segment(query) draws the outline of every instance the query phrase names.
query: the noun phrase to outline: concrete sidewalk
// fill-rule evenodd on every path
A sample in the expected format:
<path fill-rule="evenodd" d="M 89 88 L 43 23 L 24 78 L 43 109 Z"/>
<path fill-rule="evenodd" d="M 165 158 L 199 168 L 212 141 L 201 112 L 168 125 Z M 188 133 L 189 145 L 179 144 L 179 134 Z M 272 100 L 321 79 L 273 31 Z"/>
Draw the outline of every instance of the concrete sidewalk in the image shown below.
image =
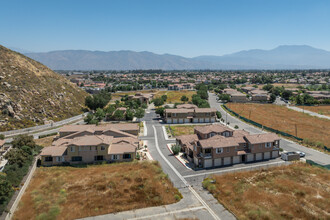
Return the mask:
<path fill-rule="evenodd" d="M 330 117 L 328 116 L 322 115 L 315 112 L 310 111 L 306 110 L 303 109 L 295 106 L 292 106 L 286 105 L 287 108 L 300 112 L 306 113 L 312 116 L 315 116 L 320 118 L 324 118 L 330 120 Z"/>

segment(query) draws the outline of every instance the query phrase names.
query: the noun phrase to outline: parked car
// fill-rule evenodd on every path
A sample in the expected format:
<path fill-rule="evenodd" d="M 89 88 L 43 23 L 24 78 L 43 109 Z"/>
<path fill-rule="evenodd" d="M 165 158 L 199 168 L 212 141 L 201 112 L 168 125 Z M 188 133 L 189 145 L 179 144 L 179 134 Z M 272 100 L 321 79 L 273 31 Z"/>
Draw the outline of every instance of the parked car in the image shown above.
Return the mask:
<path fill-rule="evenodd" d="M 296 153 L 300 155 L 300 157 L 305 157 L 305 153 L 300 151 L 296 151 Z"/>

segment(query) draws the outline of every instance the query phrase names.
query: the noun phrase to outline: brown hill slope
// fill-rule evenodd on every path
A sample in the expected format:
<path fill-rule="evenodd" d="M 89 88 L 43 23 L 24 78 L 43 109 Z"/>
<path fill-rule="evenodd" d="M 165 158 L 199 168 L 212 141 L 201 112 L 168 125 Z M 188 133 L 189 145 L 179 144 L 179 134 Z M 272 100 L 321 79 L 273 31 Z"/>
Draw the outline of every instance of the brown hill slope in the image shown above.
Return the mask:
<path fill-rule="evenodd" d="M 66 79 L 43 65 L 23 55 L 10 50 L 0 45 L 0 131 L 16 129 L 42 124 L 47 120 L 59 121 L 76 115 L 81 113 L 85 97 L 87 93 L 81 90 L 71 83 Z"/>

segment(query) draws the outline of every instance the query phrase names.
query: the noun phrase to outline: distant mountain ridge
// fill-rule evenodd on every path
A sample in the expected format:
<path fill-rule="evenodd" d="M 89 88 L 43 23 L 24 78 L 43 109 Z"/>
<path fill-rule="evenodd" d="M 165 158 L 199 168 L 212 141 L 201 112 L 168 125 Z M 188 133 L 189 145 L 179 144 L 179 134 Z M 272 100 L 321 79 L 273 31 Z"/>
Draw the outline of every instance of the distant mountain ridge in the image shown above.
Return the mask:
<path fill-rule="evenodd" d="M 125 50 L 121 51 L 111 51 L 107 52 L 101 51 L 75 50 L 71 50 L 53 51 L 45 53 L 25 53 L 25 55 L 42 63 L 54 70 L 122 70 L 145 69 L 162 69 L 166 70 L 201 69 L 293 69 L 330 68 L 330 52 L 325 50 L 315 48 L 305 45 L 283 45 L 270 50 L 265 50 L 257 49 L 241 51 L 236 53 L 220 56 L 200 56 L 192 58 L 188 58 L 180 56 L 168 54 L 161 55 L 145 51 L 141 52 L 137 52 Z"/>

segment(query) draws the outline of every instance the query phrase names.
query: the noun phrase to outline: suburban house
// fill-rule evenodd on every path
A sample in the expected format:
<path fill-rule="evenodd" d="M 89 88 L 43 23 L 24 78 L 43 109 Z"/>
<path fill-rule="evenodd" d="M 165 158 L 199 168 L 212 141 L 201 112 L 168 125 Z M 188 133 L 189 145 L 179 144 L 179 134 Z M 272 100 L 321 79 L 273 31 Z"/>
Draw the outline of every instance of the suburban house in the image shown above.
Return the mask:
<path fill-rule="evenodd" d="M 183 90 L 190 90 L 194 88 L 194 84 L 190 83 L 185 83 L 183 84 L 169 84 L 168 86 L 168 90 L 176 90 L 174 91 Z"/>
<path fill-rule="evenodd" d="M 128 96 L 128 99 L 131 100 L 138 100 L 142 103 L 148 104 L 152 98 L 153 96 L 152 94 L 148 94 L 138 93 L 134 94 L 136 95 L 132 95 Z"/>
<path fill-rule="evenodd" d="M 130 161 L 134 159 L 136 154 L 136 150 L 139 146 L 139 141 L 137 137 L 139 129 L 137 124 L 119 123 L 121 124 L 108 124 L 96 126 L 97 125 L 70 125 L 64 126 L 60 129 L 58 137 L 54 141 L 51 146 L 43 148 L 41 155 L 41 165 L 48 166 L 54 165 L 86 163 L 93 163 L 102 161 L 111 162 Z"/>
<path fill-rule="evenodd" d="M 214 125 L 200 126 L 196 126 L 194 129 L 194 134 L 190 135 L 184 135 L 176 137 L 176 143 L 181 146 L 181 150 L 186 154 L 188 160 L 194 164 L 196 168 L 207 168 L 218 167 L 241 163 L 265 160 L 279 157 L 280 139 L 275 133 L 270 133 L 256 134 L 252 135 L 243 130 L 234 130 L 219 124 L 212 124 Z"/>
<path fill-rule="evenodd" d="M 216 121 L 216 109 L 212 108 L 198 108 L 197 106 L 190 104 L 184 104 L 182 105 L 178 105 L 176 109 L 165 109 L 164 115 L 166 124 L 167 123 L 174 123 L 172 124 L 181 123 L 212 123 Z"/>
<path fill-rule="evenodd" d="M 233 102 L 244 102 L 248 101 L 246 95 L 234 89 L 228 88 L 227 88 L 222 91 L 223 94 L 228 94 L 230 97 L 230 101 Z"/>

